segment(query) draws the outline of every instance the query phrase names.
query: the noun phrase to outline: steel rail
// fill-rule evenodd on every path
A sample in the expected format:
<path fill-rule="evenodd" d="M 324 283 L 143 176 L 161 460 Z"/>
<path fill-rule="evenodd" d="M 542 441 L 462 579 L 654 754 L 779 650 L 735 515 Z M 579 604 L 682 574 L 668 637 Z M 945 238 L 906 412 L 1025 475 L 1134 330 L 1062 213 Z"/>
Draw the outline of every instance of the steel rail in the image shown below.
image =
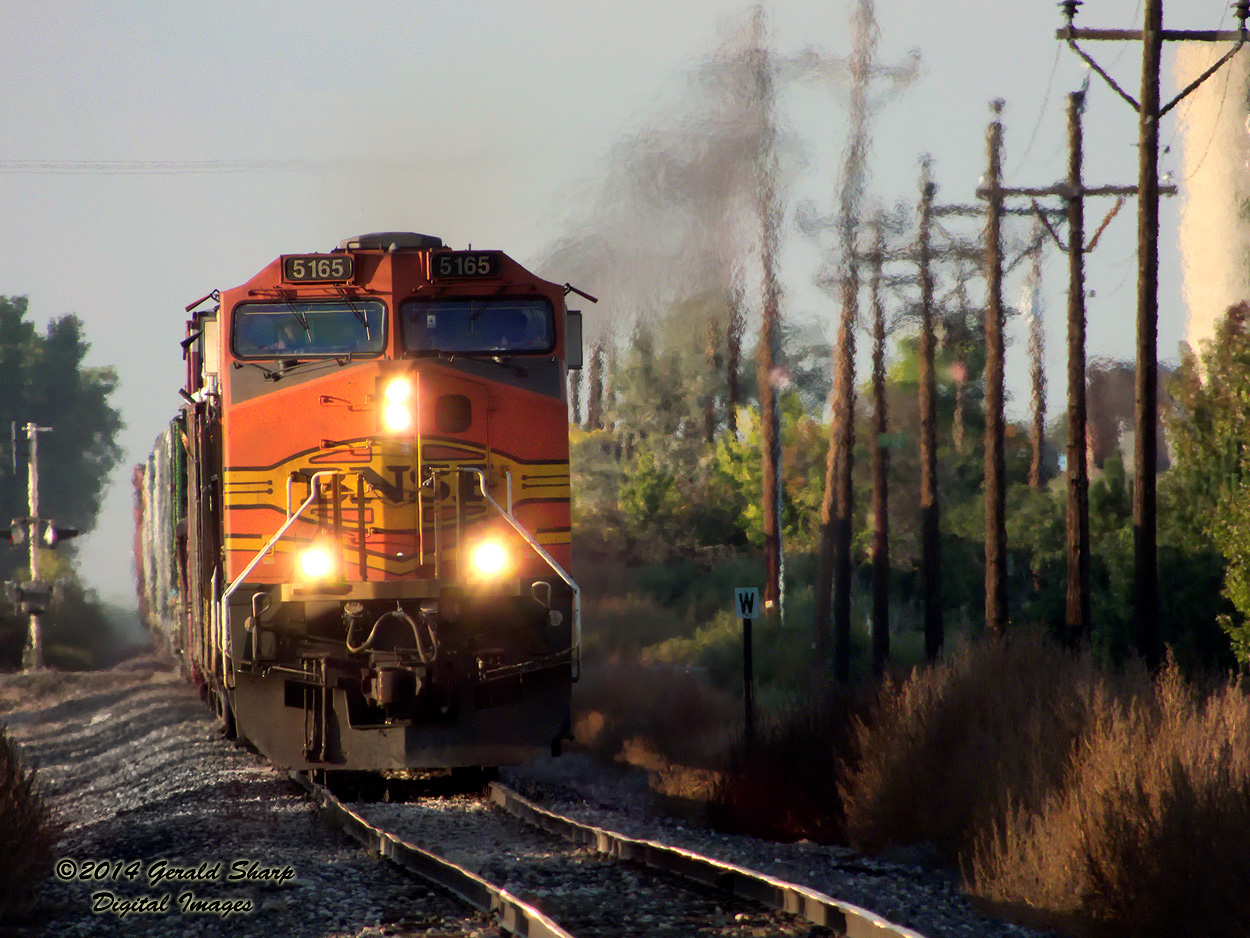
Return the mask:
<path fill-rule="evenodd" d="M 515 935 L 537 938 L 576 938 L 536 908 L 524 902 L 502 887 L 494 885 L 474 873 L 431 852 L 378 828 L 348 807 L 324 786 L 313 781 L 306 771 L 291 771 L 290 777 L 309 793 L 322 813 L 350 836 L 376 855 L 384 858 L 412 873 L 447 890 L 474 908 L 497 916 L 500 927 Z"/>
<path fill-rule="evenodd" d="M 812 889 L 733 864 L 712 859 L 683 849 L 634 838 L 579 822 L 539 807 L 504 785 L 492 782 L 489 786 L 489 797 L 493 802 L 520 819 L 572 842 L 588 846 L 599 852 L 616 858 L 632 860 L 730 894 L 749 899 L 771 908 L 798 916 L 811 923 L 832 928 L 850 938 L 926 938 L 921 933 L 892 923 L 870 911 Z"/>

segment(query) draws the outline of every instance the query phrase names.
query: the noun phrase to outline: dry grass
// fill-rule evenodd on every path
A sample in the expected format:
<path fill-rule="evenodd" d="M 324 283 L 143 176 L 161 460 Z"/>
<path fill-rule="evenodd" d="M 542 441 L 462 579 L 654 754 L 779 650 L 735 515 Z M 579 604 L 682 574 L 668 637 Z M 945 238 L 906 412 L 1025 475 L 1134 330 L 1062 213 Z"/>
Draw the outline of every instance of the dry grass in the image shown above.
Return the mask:
<path fill-rule="evenodd" d="M 867 850 L 918 843 L 934 843 L 943 858 L 962 869 L 967 889 L 999 914 L 1078 935 L 1125 936 L 1247 934 L 1250 917 L 1250 706 L 1242 689 L 1229 681 L 1204 687 L 1187 682 L 1172 662 L 1153 681 L 1138 667 L 1111 674 L 1098 670 L 1087 656 L 1069 654 L 1036 636 L 1021 634 L 1005 639 L 986 638 L 941 664 L 882 691 L 873 715 L 858 724 L 855 744 L 861 758 L 842 780 L 850 841 Z"/>
<path fill-rule="evenodd" d="M 55 833 L 48 809 L 39 792 L 34 771 L 25 771 L 21 764 L 16 744 L 0 726 L 0 846 L 0 921 L 13 921 L 28 911 L 34 900 L 37 886 L 51 871 Z"/>
<path fill-rule="evenodd" d="M 824 843 L 839 843 L 845 841 L 845 813 L 837 782 L 843 764 L 848 760 L 855 726 L 866 710 L 865 702 L 849 691 L 839 691 L 821 703 L 797 702 L 790 709 L 762 722 L 754 745 L 749 749 L 740 744 L 733 752 L 710 807 L 711 820 L 722 828 L 763 838 L 790 841 L 806 839 Z"/>
<path fill-rule="evenodd" d="M 742 748 L 739 701 L 710 687 L 698 670 L 615 661 L 588 671 L 575 699 L 578 739 L 594 752 L 650 769 L 653 786 L 687 803 L 708 799 L 711 816 L 720 826 L 765 837 L 847 842 L 869 852 L 930 844 L 946 863 L 962 872 L 967 890 L 994 914 L 1088 938 L 1250 934 L 1250 696 L 1233 681 L 1189 682 L 1172 661 L 1154 679 L 1137 664 L 1110 673 L 1085 654 L 1068 653 L 1040 635 L 1022 629 L 1003 638 L 985 637 L 904 679 L 888 680 L 866 700 L 848 691 L 817 705 L 797 706 L 761 724 L 753 750 Z"/>
<path fill-rule="evenodd" d="M 902 684 L 888 682 L 881 690 L 874 712 L 857 726 L 855 744 L 858 760 L 842 783 L 850 841 L 871 852 L 892 844 L 931 843 L 948 863 L 958 864 L 975 842 L 1011 811 L 1035 811 L 1064 781 L 1067 758 L 1092 720 L 1090 698 L 1101 684 L 1090 658 L 1071 656 L 1036 634 L 1024 632 L 1002 639 L 985 638 L 957 652 L 930 669 L 918 669 Z"/>
<path fill-rule="evenodd" d="M 1250 913 L 1250 711 L 1244 691 L 1231 683 L 1205 691 L 1185 682 L 1172 663 L 1145 693 L 1128 698 L 1104 693 L 1097 696 L 1096 717 L 1070 765 L 1066 782 L 1036 813 L 1012 812 L 993 835 L 982 840 L 969 858 L 965 875 L 972 891 L 997 905 L 1052 915 L 1075 933 L 1119 936 L 1230 935 L 1247 933 Z"/>
<path fill-rule="evenodd" d="M 574 734 L 578 742 L 601 757 L 632 762 L 631 755 L 645 752 L 652 761 L 664 760 L 685 766 L 706 768 L 719 764 L 730 744 L 737 716 L 736 705 L 729 695 L 711 686 L 702 672 L 675 666 L 611 660 L 586 668 L 573 693 Z"/>

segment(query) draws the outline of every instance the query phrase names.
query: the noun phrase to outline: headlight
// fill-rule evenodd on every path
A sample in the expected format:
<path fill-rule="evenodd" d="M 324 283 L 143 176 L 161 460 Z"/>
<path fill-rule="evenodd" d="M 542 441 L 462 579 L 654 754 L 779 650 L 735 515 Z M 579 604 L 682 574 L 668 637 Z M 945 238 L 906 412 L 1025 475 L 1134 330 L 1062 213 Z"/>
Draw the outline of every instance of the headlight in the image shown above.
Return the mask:
<path fill-rule="evenodd" d="M 412 389 L 410 381 L 406 378 L 398 378 L 390 382 L 385 391 L 385 395 L 388 401 L 395 403 L 403 403 L 410 397 Z"/>
<path fill-rule="evenodd" d="M 477 546 L 473 553 L 473 564 L 480 573 L 491 577 L 501 572 L 507 564 L 507 553 L 502 545 L 493 541 L 488 541 Z"/>
<path fill-rule="evenodd" d="M 387 402 L 384 412 L 384 421 L 387 429 L 398 432 L 406 430 L 411 426 L 412 420 L 411 414 L 406 404 L 391 402 Z"/>
<path fill-rule="evenodd" d="M 409 402 L 412 395 L 412 385 L 409 379 L 400 377 L 393 380 L 387 385 L 384 393 L 385 399 L 383 414 L 383 420 L 387 429 L 398 432 L 409 429 L 413 422 Z"/>
<path fill-rule="evenodd" d="M 329 575 L 333 570 L 334 564 L 330 551 L 323 547 L 312 547 L 304 551 L 300 556 L 300 564 L 303 574 L 310 579 L 318 579 Z"/>

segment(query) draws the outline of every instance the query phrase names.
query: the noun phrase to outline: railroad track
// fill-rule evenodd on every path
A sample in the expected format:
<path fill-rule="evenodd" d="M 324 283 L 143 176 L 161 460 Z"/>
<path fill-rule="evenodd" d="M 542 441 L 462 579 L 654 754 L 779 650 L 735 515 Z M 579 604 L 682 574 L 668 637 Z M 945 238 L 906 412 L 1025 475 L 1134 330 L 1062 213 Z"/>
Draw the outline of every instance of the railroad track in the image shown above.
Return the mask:
<path fill-rule="evenodd" d="M 420 879 L 403 880 L 390 864 L 379 863 L 321 822 L 317 805 L 282 771 L 217 737 L 198 696 L 161 662 L 140 662 L 111 672 L 0 676 L 0 719 L 38 769 L 48 800 L 64 827 L 55 860 L 143 869 L 138 878 L 57 875 L 43 884 L 30 933 L 172 937 L 186 934 L 307 938 L 373 938 L 435 933 L 450 938 L 502 934 L 505 913 L 489 887 L 495 883 L 568 931 L 580 931 L 557 908 L 561 892 L 576 894 L 578 883 L 527 882 L 490 863 L 515 849 L 492 846 L 478 830 L 476 850 L 460 858 L 485 885 L 463 886 L 478 895 L 475 904 Z M 850 850 L 724 838 L 643 817 L 646 808 L 629 786 L 587 785 L 585 797 L 573 798 L 578 773 L 559 761 L 557 771 L 518 773 L 518 778 L 550 776 L 544 798 L 569 798 L 565 810 L 604 828 L 621 828 L 645 839 L 678 843 L 867 905 L 879 902 L 890 919 L 907 921 L 930 937 L 1014 938 L 1047 935 L 977 916 L 953 877 L 912 864 L 856 856 Z M 785 933 L 761 922 L 759 906 L 747 902 L 754 888 L 787 892 L 765 876 L 757 887 L 724 864 L 710 864 L 713 902 L 691 912 L 732 935 Z M 665 851 L 585 826 L 583 851 L 601 850 L 621 881 L 647 888 L 634 869 L 613 865 L 615 856 L 657 859 Z M 913 935 L 825 895 L 812 902 L 842 912 L 845 929 L 827 912 L 829 934 Z M 124 900 L 170 893 L 170 911 L 143 915 L 94 911 L 95 894 L 104 890 Z M 206 900 L 250 899 L 252 910 L 229 918 L 187 913 L 173 904 L 187 890 Z M 155 862 L 189 869 L 220 862 L 222 873 L 212 881 L 150 883 L 146 877 Z M 294 872 L 287 882 L 229 883 L 226 872 L 239 859 Z M 381 846 L 383 829 L 396 836 L 383 804 L 357 808 L 359 835 Z M 671 908 L 654 929 L 613 919 L 613 935 L 659 934 Z M 790 890 L 793 899 L 760 897 L 766 903 L 801 912 L 810 890 Z M 444 853 L 443 846 L 417 830 L 397 837 Z M 516 933 L 542 934 L 519 910 L 512 915 Z M 548 815 L 541 822 L 560 831 L 577 830 Z M 385 841 L 396 859 L 411 852 L 391 840 Z M 724 902 L 733 893 L 743 900 L 742 912 Z M 482 819 L 489 809 L 479 802 L 473 819 Z M 514 846 L 513 834 L 502 831 L 498 840 Z"/>
<path fill-rule="evenodd" d="M 624 935 L 739 936 L 743 935 L 844 936 L 851 938 L 923 938 L 917 932 L 895 925 L 866 910 L 802 886 L 675 847 L 616 834 L 541 808 L 503 785 L 491 782 L 484 796 L 431 797 L 404 804 L 348 804 L 303 772 L 291 776 L 310 793 L 324 814 L 371 851 L 458 896 L 472 907 L 491 913 L 501 928 L 513 934 L 554 938 L 593 938 Z"/>

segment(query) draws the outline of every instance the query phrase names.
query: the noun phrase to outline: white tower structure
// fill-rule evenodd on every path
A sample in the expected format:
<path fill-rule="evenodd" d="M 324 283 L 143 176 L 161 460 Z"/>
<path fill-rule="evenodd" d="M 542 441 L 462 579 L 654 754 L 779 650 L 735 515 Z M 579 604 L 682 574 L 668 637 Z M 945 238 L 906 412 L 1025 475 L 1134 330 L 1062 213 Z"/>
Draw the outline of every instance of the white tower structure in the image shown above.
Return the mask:
<path fill-rule="evenodd" d="M 1179 184 L 1181 200 L 1180 244 L 1182 253 L 1184 295 L 1189 314 L 1185 340 L 1196 353 L 1203 341 L 1213 338 L 1215 324 L 1231 304 L 1250 300 L 1250 61 L 1250 52 L 1244 49 L 1178 106 L 1183 142 L 1183 172 Z M 1226 45 L 1209 43 L 1180 43 L 1174 69 L 1178 88 L 1187 86 L 1228 50 Z"/>

